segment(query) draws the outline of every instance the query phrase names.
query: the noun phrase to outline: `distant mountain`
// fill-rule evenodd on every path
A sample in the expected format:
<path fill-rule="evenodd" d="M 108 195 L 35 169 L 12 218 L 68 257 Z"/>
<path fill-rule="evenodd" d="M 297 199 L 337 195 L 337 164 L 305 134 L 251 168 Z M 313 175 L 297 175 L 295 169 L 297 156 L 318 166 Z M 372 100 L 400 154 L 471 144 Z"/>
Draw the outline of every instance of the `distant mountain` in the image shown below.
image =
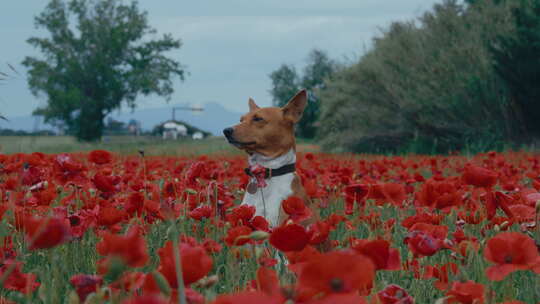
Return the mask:
<path fill-rule="evenodd" d="M 204 104 L 204 112 L 176 111 L 176 119 L 186 122 L 196 127 L 209 132 L 215 135 L 221 135 L 224 128 L 237 123 L 241 114 L 228 110 L 218 103 L 212 102 Z M 140 121 L 141 125 L 144 130 L 151 130 L 160 123 L 172 118 L 172 107 L 177 106 L 184 106 L 180 104 L 174 104 L 166 107 L 143 109 L 136 109 L 133 113 L 129 108 L 114 112 L 110 115 L 113 119 L 128 123 L 132 119 Z M 5 128 L 28 131 L 48 129 L 53 130 L 52 126 L 43 123 L 42 117 L 24 116 L 19 117 L 8 117 L 9 121 L 0 120 L 0 129 Z"/>

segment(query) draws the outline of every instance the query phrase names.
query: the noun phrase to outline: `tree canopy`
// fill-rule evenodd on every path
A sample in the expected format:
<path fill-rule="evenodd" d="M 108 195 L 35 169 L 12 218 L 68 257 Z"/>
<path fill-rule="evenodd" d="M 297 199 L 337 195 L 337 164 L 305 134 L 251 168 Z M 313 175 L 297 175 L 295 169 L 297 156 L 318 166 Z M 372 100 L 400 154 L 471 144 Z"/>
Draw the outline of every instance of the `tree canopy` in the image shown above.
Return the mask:
<path fill-rule="evenodd" d="M 177 77 L 184 81 L 185 71 L 179 61 L 166 56 L 167 52 L 181 47 L 181 41 L 167 34 L 156 39 L 156 30 L 149 26 L 146 12 L 140 11 L 136 1 L 125 4 L 119 0 L 73 0 L 66 2 L 59 0 L 51 0 L 42 13 L 35 17 L 35 27 L 47 29 L 51 36 L 45 38 L 35 37 L 28 39 L 28 43 L 40 50 L 44 58 L 26 57 L 23 63 L 28 69 L 28 82 L 33 94 L 37 96 L 45 96 L 47 105 L 34 111 L 34 115 L 43 115 L 47 123 L 62 122 L 68 127 L 68 131 L 79 139 L 89 141 L 100 139 L 104 125 L 103 118 L 112 111 L 122 106 L 135 107 L 138 95 L 156 94 L 170 99 L 173 89 L 173 79 Z"/>
<path fill-rule="evenodd" d="M 529 38 L 519 38 L 511 11 L 523 9 L 521 2 L 530 2 L 534 0 L 470 1 L 445 0 L 413 21 L 394 22 L 373 40 L 373 45 L 359 60 L 336 73 L 321 91 L 322 104 L 320 123 L 325 128 L 319 128 L 318 133 L 323 145 L 327 150 L 365 152 L 395 152 L 444 153 L 466 149 L 473 151 L 505 148 L 507 144 L 519 143 L 516 139 L 527 132 L 523 128 L 524 117 L 516 98 L 508 93 L 507 78 L 513 77 L 517 83 L 529 78 L 531 91 L 521 91 L 529 102 L 538 104 L 534 98 L 533 73 L 539 71 L 532 66 L 533 46 L 528 44 Z M 504 54 L 510 55 L 519 65 L 498 60 L 490 51 L 493 45 L 501 44 L 501 36 L 505 42 L 511 36 L 520 41 L 521 52 L 517 47 L 504 47 Z M 530 38 L 539 32 L 536 27 L 526 34 L 524 27 L 523 34 Z M 497 73 L 497 68 L 502 71 L 513 70 L 511 74 Z M 528 56 L 519 56 L 520 52 Z"/>
<path fill-rule="evenodd" d="M 275 106 L 283 106 L 302 88 L 307 89 L 310 93 L 307 107 L 304 111 L 302 119 L 297 126 L 297 132 L 300 137 L 311 139 L 315 137 L 316 133 L 316 123 L 319 117 L 320 107 L 320 102 L 317 91 L 325 86 L 325 83 L 337 69 L 337 64 L 324 51 L 317 49 L 313 49 L 308 56 L 307 64 L 304 68 L 302 76 L 298 74 L 294 66 L 285 64 L 281 65 L 281 67 L 274 71 L 269 75 L 272 82 L 272 88 L 270 91 Z"/>

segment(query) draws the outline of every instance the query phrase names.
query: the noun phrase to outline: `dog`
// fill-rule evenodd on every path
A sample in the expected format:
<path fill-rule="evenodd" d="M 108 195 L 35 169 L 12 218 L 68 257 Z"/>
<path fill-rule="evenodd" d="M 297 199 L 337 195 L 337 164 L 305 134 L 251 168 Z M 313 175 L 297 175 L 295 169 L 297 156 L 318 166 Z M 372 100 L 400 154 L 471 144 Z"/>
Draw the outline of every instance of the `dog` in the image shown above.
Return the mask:
<path fill-rule="evenodd" d="M 318 218 L 318 213 L 312 207 L 303 187 L 299 176 L 295 173 L 296 153 L 296 148 L 294 132 L 295 126 L 300 120 L 308 101 L 308 94 L 306 90 L 300 90 L 284 107 L 274 107 L 260 108 L 253 99 L 249 98 L 249 112 L 241 117 L 239 124 L 223 130 L 224 135 L 230 144 L 248 153 L 248 162 L 250 167 L 245 169 L 250 178 L 242 203 L 256 207 L 256 215 L 264 216 L 272 227 L 278 226 L 286 219 L 286 215 L 281 206 L 282 201 L 291 196 L 299 196 L 312 210 L 313 217 Z"/>

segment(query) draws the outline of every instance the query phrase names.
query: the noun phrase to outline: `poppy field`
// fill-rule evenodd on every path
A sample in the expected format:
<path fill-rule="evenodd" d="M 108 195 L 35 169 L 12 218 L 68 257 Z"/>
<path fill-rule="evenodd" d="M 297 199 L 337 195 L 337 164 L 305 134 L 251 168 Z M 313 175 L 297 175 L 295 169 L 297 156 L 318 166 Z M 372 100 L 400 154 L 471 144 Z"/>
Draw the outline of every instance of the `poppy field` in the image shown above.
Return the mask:
<path fill-rule="evenodd" d="M 270 227 L 263 217 L 256 216 L 253 207 L 239 205 L 249 178 L 244 172 L 246 157 L 236 154 L 217 154 L 194 157 L 126 155 L 97 150 L 87 153 L 45 154 L 41 153 L 0 155 L 0 303 L 224 303 L 389 304 L 434 303 L 494 304 L 499 303 L 540 303 L 540 229 L 538 224 L 540 208 L 540 156 L 526 152 L 485 153 L 472 156 L 377 156 L 298 153 L 297 170 L 307 194 L 320 212 L 320 219 L 303 226 L 313 215 L 300 198 L 291 196 L 281 204 L 288 218 L 280 227 Z"/>

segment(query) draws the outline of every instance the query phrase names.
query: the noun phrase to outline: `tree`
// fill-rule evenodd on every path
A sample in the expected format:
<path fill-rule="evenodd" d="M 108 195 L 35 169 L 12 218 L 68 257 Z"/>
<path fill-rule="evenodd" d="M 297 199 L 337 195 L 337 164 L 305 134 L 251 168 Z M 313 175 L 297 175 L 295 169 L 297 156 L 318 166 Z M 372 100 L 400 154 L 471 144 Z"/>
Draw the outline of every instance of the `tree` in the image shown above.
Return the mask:
<path fill-rule="evenodd" d="M 335 62 L 329 58 L 325 52 L 317 49 L 313 49 L 308 56 L 308 64 L 304 69 L 301 86 L 308 89 L 312 94 L 309 94 L 308 105 L 304 112 L 302 120 L 298 123 L 298 127 L 302 132 L 303 136 L 307 138 L 314 138 L 317 130 L 316 123 L 318 121 L 320 114 L 320 106 L 321 100 L 318 93 L 319 90 L 325 88 L 325 81 L 329 79 L 336 70 L 337 66 Z"/>
<path fill-rule="evenodd" d="M 500 77 L 505 81 L 513 100 L 523 117 L 523 124 L 525 129 L 521 136 L 531 137 L 540 137 L 540 17 L 540 1 L 536 0 L 521 0 L 519 6 L 512 10 L 512 14 L 515 20 L 516 34 L 502 36 L 494 43 L 491 49 L 495 59 L 495 69 Z"/>
<path fill-rule="evenodd" d="M 500 36 L 512 35 L 514 29 L 510 13 L 515 1 L 477 1 L 474 5 L 455 0 L 444 0 L 415 20 L 394 22 L 374 40 L 371 48 L 359 58 L 357 62 L 333 74 L 331 79 L 319 93 L 323 101 L 319 121 L 325 127 L 319 129 L 318 135 L 323 148 L 331 151 L 445 153 L 464 149 L 479 151 L 504 148 L 505 144 L 513 143 L 520 130 L 520 118 L 513 109 L 504 86 L 504 82 L 496 73 L 488 46 Z"/>
<path fill-rule="evenodd" d="M 43 12 L 35 18 L 35 27 L 46 29 L 50 34 L 49 38 L 31 37 L 27 42 L 41 51 L 45 58 L 26 57 L 23 63 L 29 70 L 28 82 L 33 94 L 37 96 L 43 94 L 47 99 L 47 105 L 34 111 L 34 115 L 43 115 L 46 121 L 62 121 L 66 123 L 69 132 L 75 135 L 79 140 L 91 141 L 100 139 L 104 125 L 104 117 L 123 103 L 134 109 L 137 96 L 155 94 L 169 98 L 173 91 L 173 77 L 178 76 L 180 80 L 184 80 L 184 68 L 179 62 L 166 56 L 165 52 L 180 48 L 181 42 L 167 33 L 158 39 L 149 39 L 149 34 L 155 34 L 156 30 L 149 26 L 146 12 L 141 12 L 135 1 L 125 5 L 121 0 L 73 0 L 66 2 L 59 0 L 51 0 Z"/>
<path fill-rule="evenodd" d="M 273 100 L 273 105 L 280 107 L 284 106 L 299 90 L 299 81 L 297 73 L 295 67 L 291 65 L 282 64 L 280 68 L 271 73 L 270 76 L 272 83 L 272 89 L 270 90 Z"/>
<path fill-rule="evenodd" d="M 314 138 L 316 134 L 316 122 L 319 116 L 320 108 L 320 100 L 317 96 L 317 90 L 323 88 L 325 82 L 336 70 L 337 64 L 333 62 L 323 50 L 313 49 L 308 56 L 307 64 L 304 69 L 302 78 L 298 75 L 294 66 L 284 64 L 278 69 L 271 73 L 270 77 L 272 81 L 272 88 L 270 91 L 275 106 L 282 106 L 286 104 L 292 96 L 293 96 L 302 88 L 308 89 L 310 93 L 308 103 L 301 120 L 297 126 L 297 132 L 300 137 L 309 138 Z"/>

